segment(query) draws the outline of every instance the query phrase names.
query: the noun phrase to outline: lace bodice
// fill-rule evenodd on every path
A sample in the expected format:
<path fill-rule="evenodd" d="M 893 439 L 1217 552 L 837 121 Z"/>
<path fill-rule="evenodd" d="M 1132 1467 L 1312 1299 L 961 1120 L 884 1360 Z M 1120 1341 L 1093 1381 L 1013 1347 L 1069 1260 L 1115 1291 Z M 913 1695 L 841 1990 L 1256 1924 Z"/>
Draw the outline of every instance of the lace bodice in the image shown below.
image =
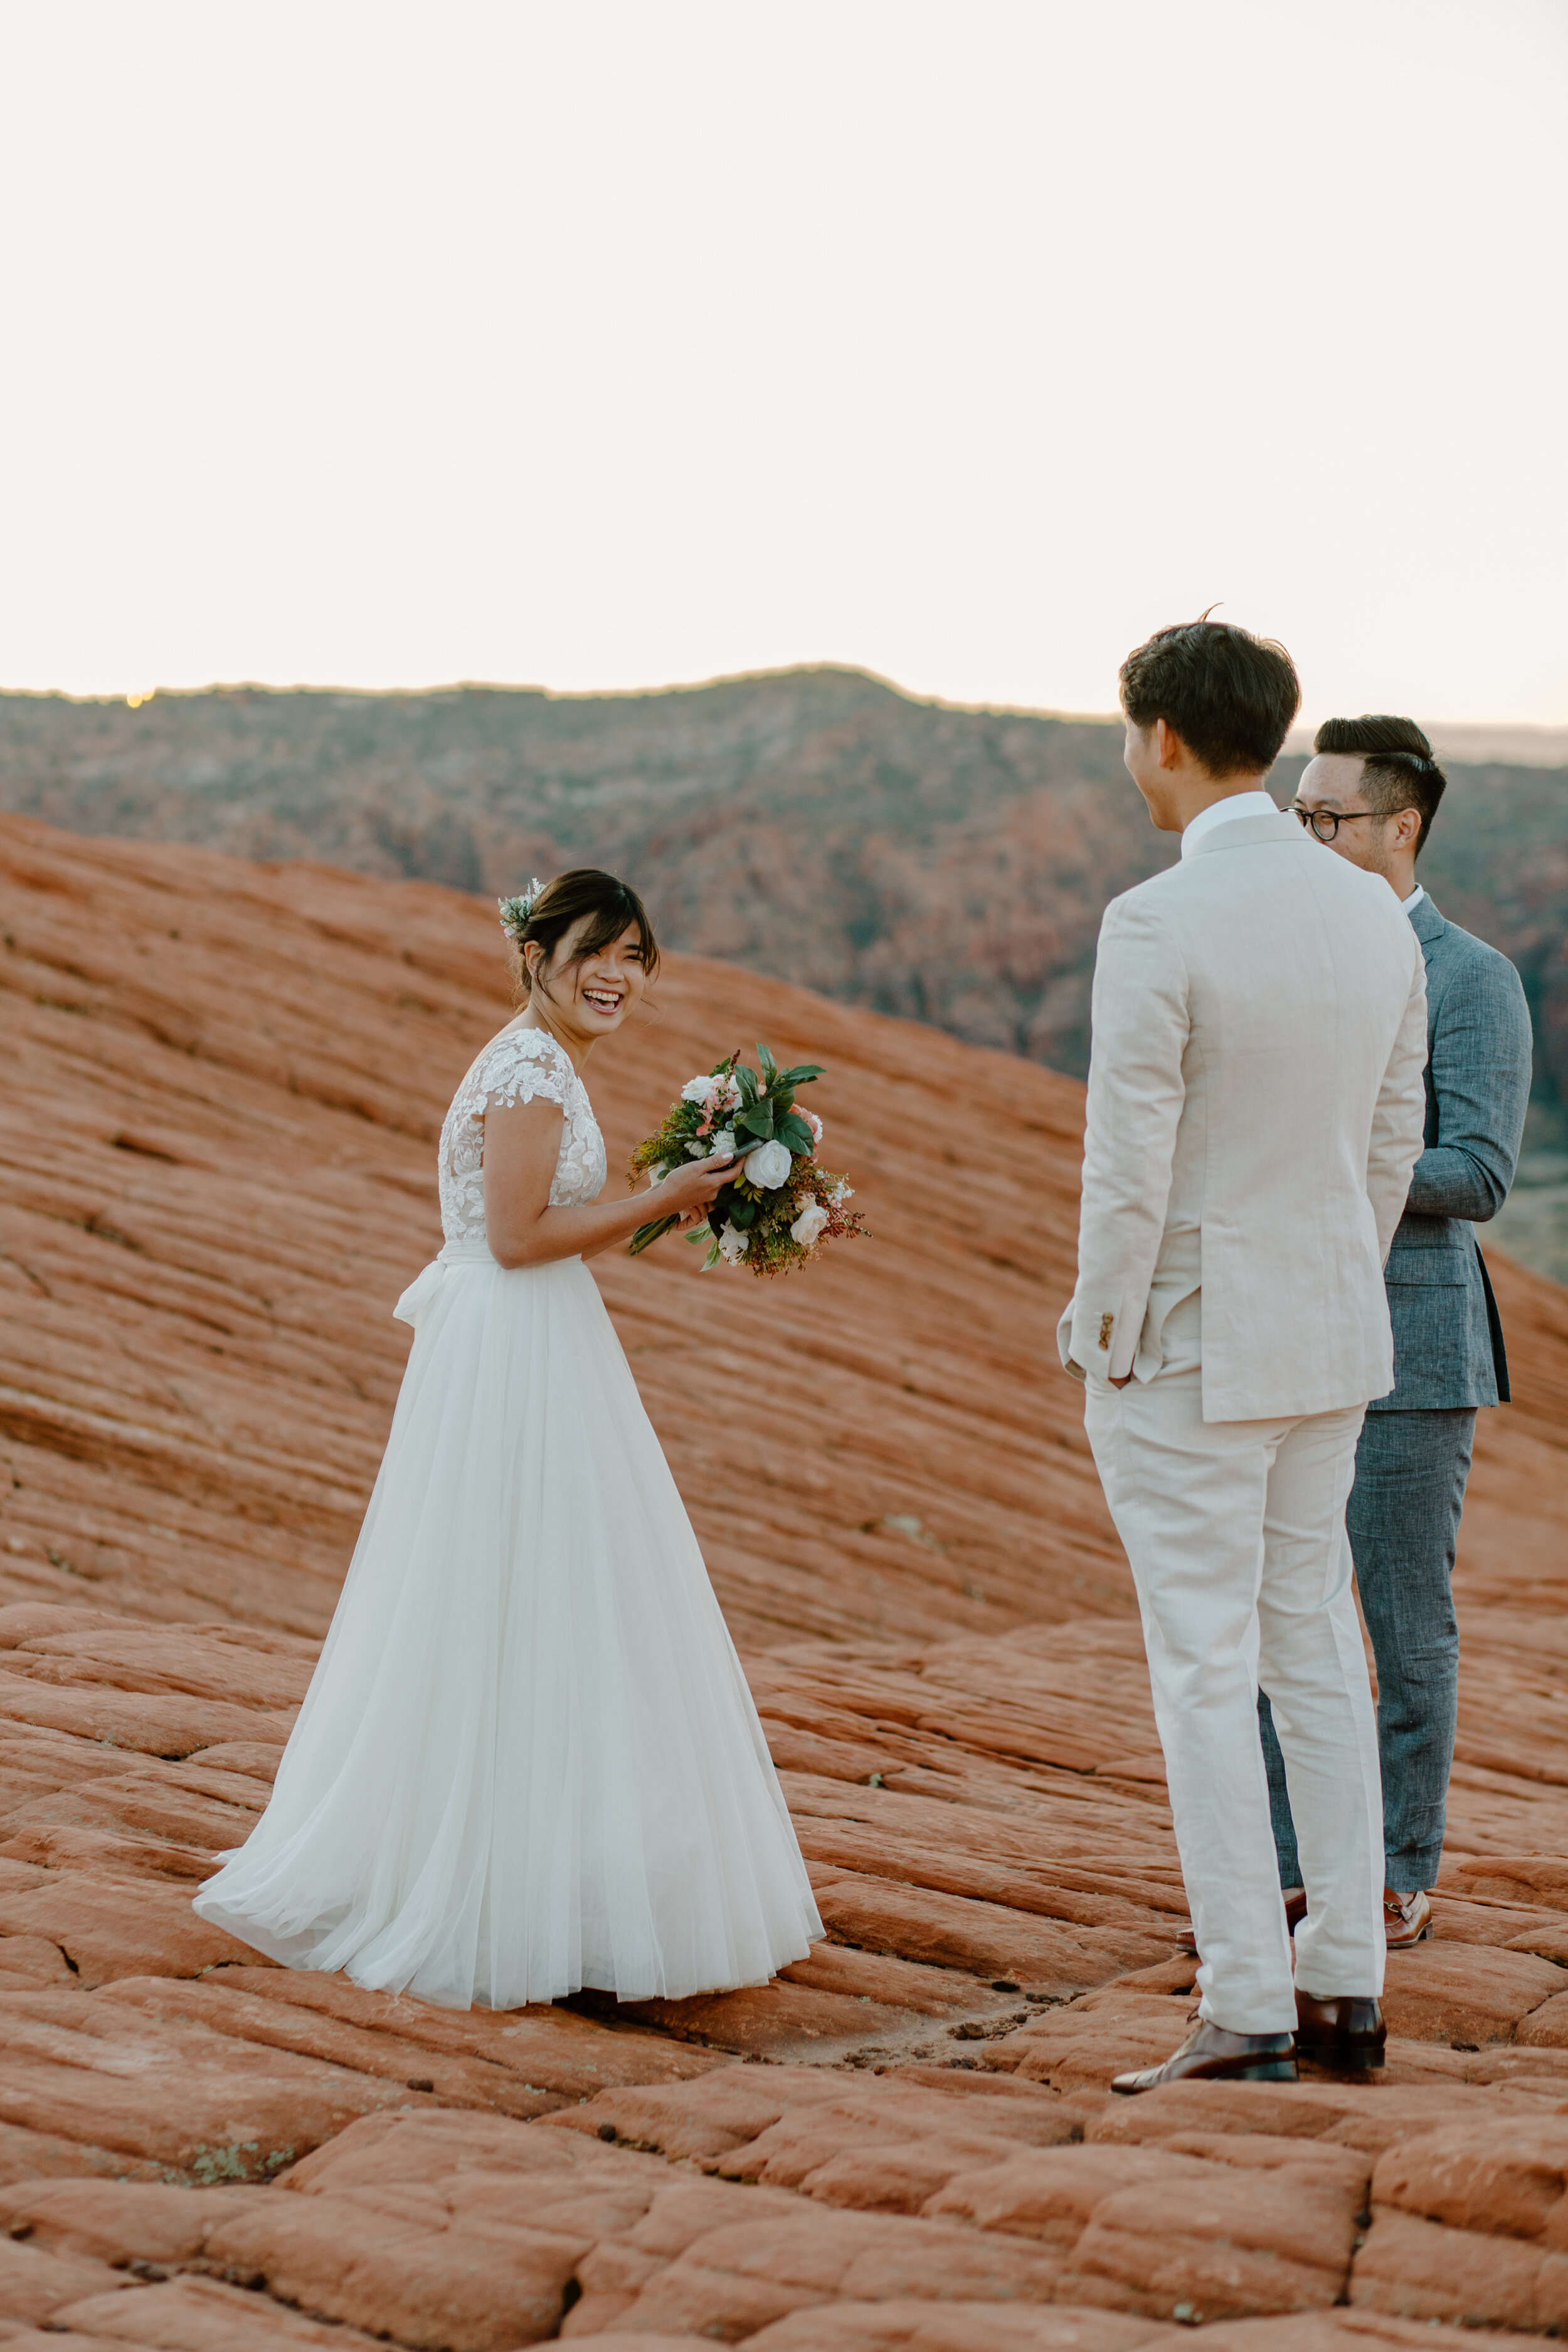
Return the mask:
<path fill-rule="evenodd" d="M 462 1080 L 444 1121 L 439 1146 L 439 1191 L 444 1238 L 449 1241 L 486 1238 L 482 1171 L 484 1111 L 542 1097 L 561 1105 L 565 1116 L 559 1157 L 549 1196 L 552 1206 L 580 1206 L 595 1200 L 603 1187 L 607 1171 L 604 1142 L 585 1089 L 563 1048 L 546 1030 L 513 1028 L 501 1033 L 484 1048 Z"/>

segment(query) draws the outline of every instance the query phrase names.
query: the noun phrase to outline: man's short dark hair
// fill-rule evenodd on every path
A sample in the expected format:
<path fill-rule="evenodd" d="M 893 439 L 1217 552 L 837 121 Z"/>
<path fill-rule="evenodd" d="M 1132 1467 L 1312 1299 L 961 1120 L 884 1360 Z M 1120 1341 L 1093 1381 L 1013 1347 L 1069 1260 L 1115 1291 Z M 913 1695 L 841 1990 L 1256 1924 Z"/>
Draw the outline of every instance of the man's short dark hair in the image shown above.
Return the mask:
<path fill-rule="evenodd" d="M 1363 758 L 1363 789 L 1369 808 L 1384 818 L 1413 807 L 1422 820 L 1414 852 L 1418 857 L 1447 785 L 1447 776 L 1434 759 L 1428 736 L 1411 719 L 1390 715 L 1364 715 L 1356 719 L 1331 719 L 1320 725 L 1313 741 L 1316 753 L 1360 755 Z"/>
<path fill-rule="evenodd" d="M 1146 730 L 1163 718 L 1212 776 L 1217 779 L 1270 769 L 1300 707 L 1300 688 L 1294 665 L 1284 646 L 1234 625 L 1201 620 L 1162 629 L 1127 656 L 1119 672 L 1124 711 L 1134 724 Z"/>

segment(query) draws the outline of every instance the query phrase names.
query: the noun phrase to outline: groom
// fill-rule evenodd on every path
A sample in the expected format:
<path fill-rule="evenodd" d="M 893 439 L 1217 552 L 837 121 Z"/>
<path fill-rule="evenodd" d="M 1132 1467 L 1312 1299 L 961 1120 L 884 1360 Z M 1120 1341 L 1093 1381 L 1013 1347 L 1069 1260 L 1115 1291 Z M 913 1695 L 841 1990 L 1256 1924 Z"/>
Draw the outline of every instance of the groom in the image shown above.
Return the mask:
<path fill-rule="evenodd" d="M 1392 1337 L 1382 1272 L 1422 1140 L 1426 1039 L 1421 946 L 1390 890 L 1322 848 L 1261 789 L 1300 703 L 1297 676 L 1285 650 L 1234 626 L 1202 621 L 1161 631 L 1121 666 L 1126 763 L 1158 829 L 1182 835 L 1180 862 L 1108 907 L 1097 952 L 1077 1289 L 1058 1332 L 1064 1363 L 1086 1381 L 1086 1426 L 1111 1513 L 1133 1569 L 1181 1861 L 1202 1960 L 1195 2026 L 1170 2061 L 1113 2084 L 1133 2094 L 1187 2075 L 1291 2079 L 1297 2052 L 1344 2068 L 1383 2063 L 1382 1808 L 1373 1713 L 1342 1529 L 1365 1405 L 1393 1387 Z M 1271 1696 L 1309 1898 L 1293 1973 L 1255 1709 L 1260 1677 Z"/>

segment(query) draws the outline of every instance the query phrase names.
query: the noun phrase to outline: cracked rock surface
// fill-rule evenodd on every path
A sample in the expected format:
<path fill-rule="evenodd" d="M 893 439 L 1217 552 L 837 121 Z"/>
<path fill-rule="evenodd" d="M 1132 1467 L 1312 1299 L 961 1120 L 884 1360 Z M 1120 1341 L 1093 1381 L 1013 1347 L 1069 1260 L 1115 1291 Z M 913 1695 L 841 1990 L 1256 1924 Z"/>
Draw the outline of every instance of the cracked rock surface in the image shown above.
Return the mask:
<path fill-rule="evenodd" d="M 635 1054 L 590 1072 L 613 1162 L 690 1072 L 753 1037 L 824 1060 L 827 1163 L 851 1169 L 874 1239 L 769 1292 L 659 1254 L 602 1276 L 740 1641 L 817 1893 L 827 1939 L 768 1988 L 624 2010 L 596 1995 L 517 2014 L 459 2013 L 270 1966 L 189 1911 L 191 1890 L 262 1809 L 374 1470 L 405 1349 L 389 1303 L 436 1244 L 432 1138 L 456 1076 L 507 1006 L 490 911 L 437 888 L 65 836 L 0 822 L 0 2346 L 216 2352 L 369 2344 L 469 2352 L 600 2336 L 630 2352 L 725 2342 L 779 2352 L 1126 2352 L 1190 2328 L 1249 2352 L 1322 2352 L 1568 2328 L 1568 1614 L 1562 1602 L 1568 1318 L 1562 1292 L 1495 1263 L 1521 1404 L 1484 1417 L 1461 1570 L 1466 1682 L 1436 1940 L 1390 1962 L 1390 2064 L 1373 2084 L 1189 2084 L 1130 2103 L 1107 2096 L 1111 2073 L 1166 2054 L 1184 2032 L 1192 1970 L 1174 1943 L 1186 1916 L 1131 1593 L 1051 1336 L 1070 1267 L 1080 1096 L 1049 1074 L 689 958 L 669 971 Z"/>

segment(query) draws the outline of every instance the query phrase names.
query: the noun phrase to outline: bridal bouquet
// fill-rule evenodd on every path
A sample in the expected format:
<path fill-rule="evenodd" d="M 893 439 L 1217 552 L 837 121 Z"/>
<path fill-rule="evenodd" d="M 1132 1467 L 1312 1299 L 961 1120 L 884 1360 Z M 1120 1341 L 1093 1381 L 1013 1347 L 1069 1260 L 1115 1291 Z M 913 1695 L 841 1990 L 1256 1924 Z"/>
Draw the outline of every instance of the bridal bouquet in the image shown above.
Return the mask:
<path fill-rule="evenodd" d="M 629 1181 L 647 1172 L 655 1186 L 684 1160 L 730 1151 L 743 1153 L 741 1168 L 717 1196 L 703 1225 L 687 1238 L 708 1246 L 704 1265 L 744 1261 L 758 1276 L 786 1271 L 812 1256 L 824 1241 L 864 1233 L 860 1218 L 845 1205 L 852 1196 L 847 1179 L 821 1169 L 816 1157 L 823 1131 L 820 1118 L 795 1107 L 795 1089 L 821 1076 L 821 1066 L 805 1065 L 781 1071 L 766 1045 L 759 1044 L 756 1071 L 732 1054 L 708 1074 L 691 1078 L 658 1129 L 631 1155 Z M 670 1214 L 640 1226 L 630 1243 L 631 1255 L 638 1254 L 680 1221 Z"/>

